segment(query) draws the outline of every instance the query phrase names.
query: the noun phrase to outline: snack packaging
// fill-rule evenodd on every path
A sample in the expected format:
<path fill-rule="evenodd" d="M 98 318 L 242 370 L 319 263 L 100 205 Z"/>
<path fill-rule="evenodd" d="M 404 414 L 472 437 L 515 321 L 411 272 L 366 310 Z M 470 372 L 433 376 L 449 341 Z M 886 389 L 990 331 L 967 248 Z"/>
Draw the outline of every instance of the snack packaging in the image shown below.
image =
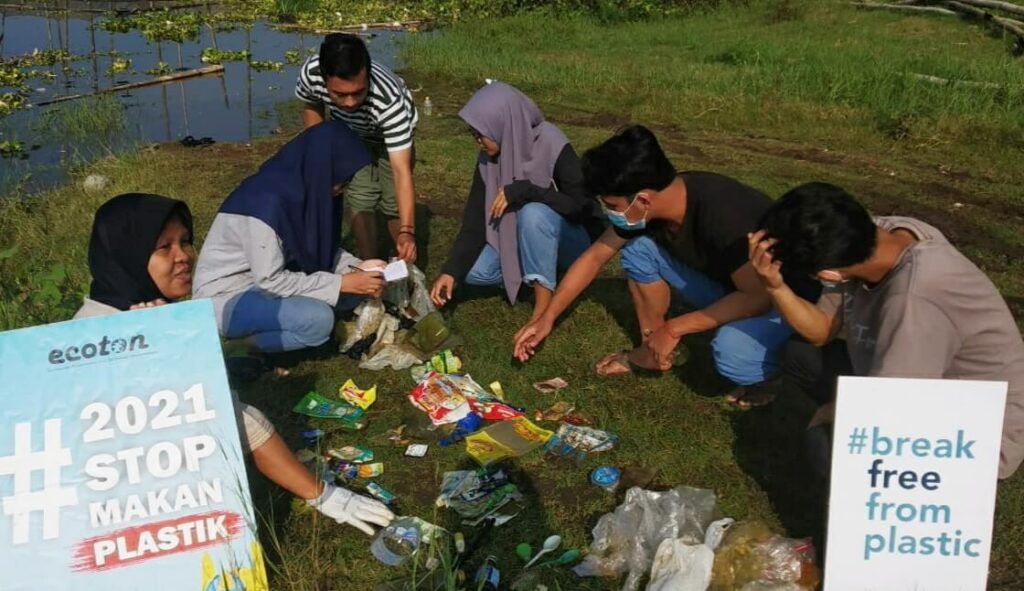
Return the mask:
<path fill-rule="evenodd" d="M 339 394 L 341 398 L 350 404 L 365 410 L 376 401 L 377 395 L 377 390 L 376 385 L 367 390 L 358 389 L 353 380 L 349 379 L 343 384 L 339 390 Z"/>
<path fill-rule="evenodd" d="M 365 420 L 362 420 L 365 411 L 349 404 L 329 399 L 314 391 L 309 391 L 292 410 L 294 412 L 316 418 L 341 420 L 345 427 L 353 429 L 361 429 L 365 427 Z"/>

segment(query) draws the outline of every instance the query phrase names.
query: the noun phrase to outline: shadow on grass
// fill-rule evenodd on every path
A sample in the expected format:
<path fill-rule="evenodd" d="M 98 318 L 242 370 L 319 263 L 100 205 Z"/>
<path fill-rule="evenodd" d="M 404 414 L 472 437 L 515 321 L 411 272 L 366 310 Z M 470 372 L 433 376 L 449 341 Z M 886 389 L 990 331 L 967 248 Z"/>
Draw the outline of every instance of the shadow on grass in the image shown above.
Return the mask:
<path fill-rule="evenodd" d="M 786 391 L 771 405 L 745 412 L 736 411 L 730 418 L 735 436 L 733 453 L 740 468 L 764 490 L 788 535 L 794 537 L 813 537 L 819 551 L 823 548 L 827 505 L 827 481 L 817 477 L 804 456 L 804 437 L 805 427 L 813 411 L 813 405 L 808 397 L 797 391 Z"/>

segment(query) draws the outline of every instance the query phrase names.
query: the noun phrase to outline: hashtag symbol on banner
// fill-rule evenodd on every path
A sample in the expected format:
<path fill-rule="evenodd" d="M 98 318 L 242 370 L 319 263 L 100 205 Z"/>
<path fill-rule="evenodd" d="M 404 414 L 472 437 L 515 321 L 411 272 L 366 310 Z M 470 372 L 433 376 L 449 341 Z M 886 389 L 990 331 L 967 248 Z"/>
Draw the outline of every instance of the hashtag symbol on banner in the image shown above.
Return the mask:
<path fill-rule="evenodd" d="M 861 454 L 866 446 L 867 436 L 867 428 L 854 428 L 853 432 L 851 433 L 848 446 L 850 454 Z"/>
<path fill-rule="evenodd" d="M 60 487 L 61 468 L 72 464 L 70 448 L 61 447 L 61 419 L 51 419 L 44 422 L 43 451 L 32 452 L 32 424 L 28 422 L 18 423 L 14 426 L 14 453 L 0 458 L 0 476 L 13 476 L 13 492 L 2 499 L 3 513 L 12 518 L 12 544 L 23 544 L 29 542 L 30 520 L 33 513 L 42 513 L 43 539 L 56 539 L 59 535 L 59 513 L 61 508 L 79 504 L 75 487 Z M 43 474 L 42 489 L 32 491 L 32 475 L 40 470 Z"/>

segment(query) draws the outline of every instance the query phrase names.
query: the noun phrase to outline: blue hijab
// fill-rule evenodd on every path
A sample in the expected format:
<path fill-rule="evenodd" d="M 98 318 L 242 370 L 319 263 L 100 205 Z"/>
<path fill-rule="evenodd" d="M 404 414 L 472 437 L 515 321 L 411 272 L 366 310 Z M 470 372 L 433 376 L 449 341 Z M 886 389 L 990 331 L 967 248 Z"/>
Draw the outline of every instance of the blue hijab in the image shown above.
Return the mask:
<path fill-rule="evenodd" d="M 270 226 L 281 240 L 287 265 L 308 274 L 320 271 L 331 271 L 341 240 L 342 199 L 333 196 L 333 187 L 351 180 L 357 171 L 370 164 L 371 158 L 363 142 L 343 121 L 326 121 L 300 133 L 260 167 L 258 172 L 244 180 L 228 197 L 219 212 L 255 217 Z"/>

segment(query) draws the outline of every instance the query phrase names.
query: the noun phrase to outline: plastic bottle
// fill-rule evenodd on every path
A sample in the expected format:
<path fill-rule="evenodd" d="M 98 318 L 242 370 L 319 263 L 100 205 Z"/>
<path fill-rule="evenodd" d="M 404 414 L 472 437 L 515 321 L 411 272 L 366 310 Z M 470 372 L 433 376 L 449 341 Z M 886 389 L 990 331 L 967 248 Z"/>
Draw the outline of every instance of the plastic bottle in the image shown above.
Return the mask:
<path fill-rule="evenodd" d="M 432 112 L 433 104 L 429 96 L 426 96 L 423 105 L 423 111 L 426 116 L 431 116 Z"/>
<path fill-rule="evenodd" d="M 497 591 L 500 583 L 500 572 L 496 565 L 496 558 L 493 556 L 488 556 L 486 560 L 481 566 L 476 575 L 473 588 L 485 591 Z"/>

